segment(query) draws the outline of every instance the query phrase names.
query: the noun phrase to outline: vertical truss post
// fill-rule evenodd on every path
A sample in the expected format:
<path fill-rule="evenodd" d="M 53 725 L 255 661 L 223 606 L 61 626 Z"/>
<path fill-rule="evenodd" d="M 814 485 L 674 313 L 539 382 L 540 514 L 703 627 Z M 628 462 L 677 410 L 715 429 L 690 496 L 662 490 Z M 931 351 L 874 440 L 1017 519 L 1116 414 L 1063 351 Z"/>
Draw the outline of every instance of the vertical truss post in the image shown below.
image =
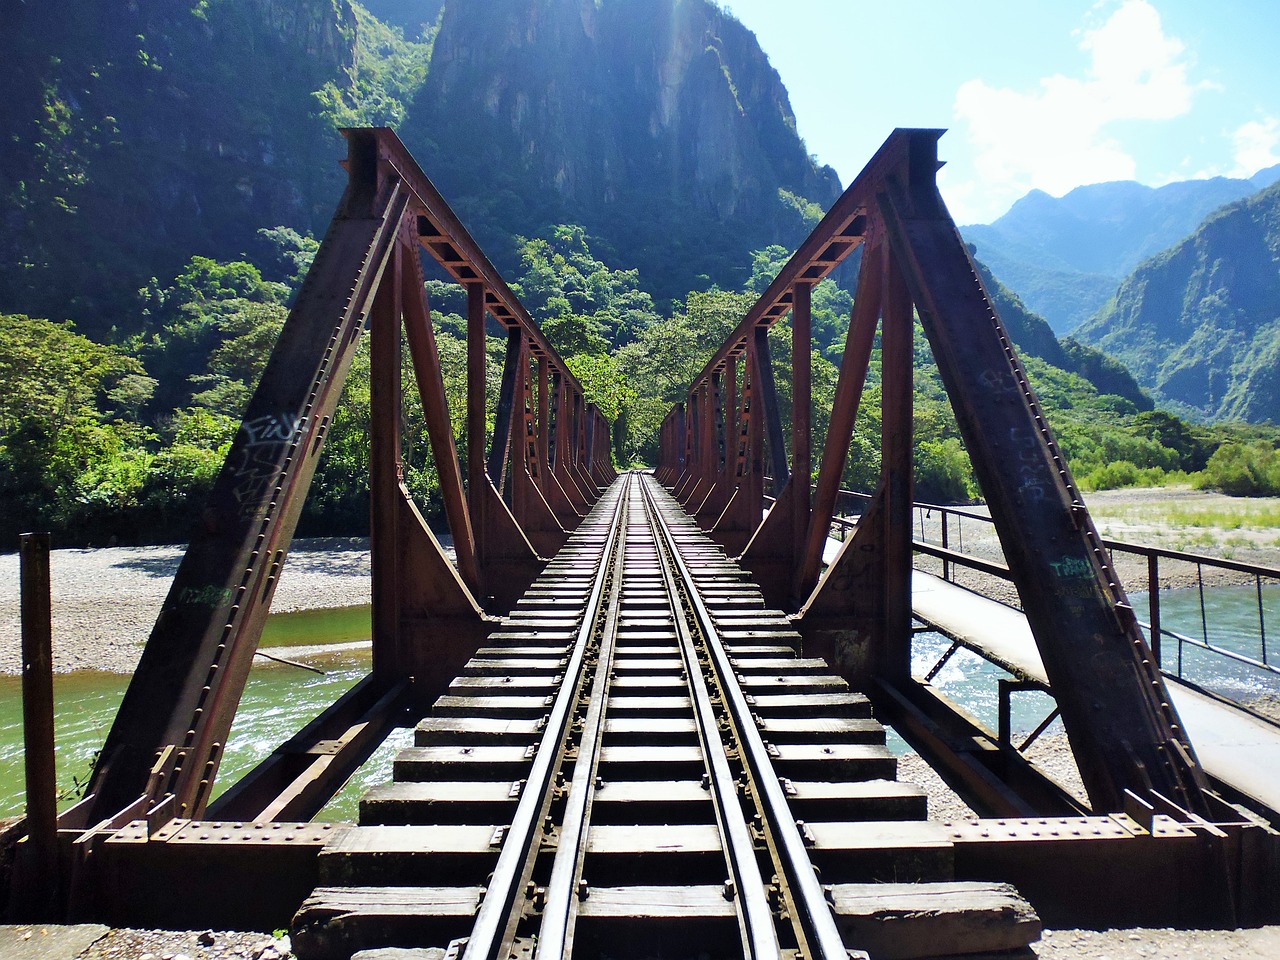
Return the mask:
<path fill-rule="evenodd" d="M 562 372 L 557 370 L 554 375 L 555 391 L 554 403 L 555 409 L 555 462 L 553 473 L 563 489 L 570 507 L 578 518 L 585 516 L 589 506 L 587 498 L 579 486 L 573 465 L 576 441 L 574 418 L 572 413 L 573 399 L 570 388 Z"/>
<path fill-rule="evenodd" d="M 911 512 L 914 497 L 913 468 L 913 305 L 901 271 L 892 255 L 885 258 L 884 316 L 882 334 L 882 449 L 884 514 L 884 565 L 883 634 L 878 640 L 877 673 L 893 681 L 910 678 L 912 542 Z"/>
<path fill-rule="evenodd" d="M 669 469 L 668 484 L 673 490 L 686 468 L 688 457 L 688 427 L 687 423 L 689 412 L 686 402 L 679 402 L 673 408 L 668 440 L 671 457 Z"/>
<path fill-rule="evenodd" d="M 878 246 L 864 252 L 852 316 L 847 336 L 826 443 L 824 447 L 807 539 L 795 587 L 796 596 L 809 596 L 818 582 L 826 540 L 835 509 L 868 370 L 881 308 L 883 249 Z"/>
<path fill-rule="evenodd" d="M 754 332 L 756 364 L 760 385 L 759 397 L 768 431 L 768 440 L 774 472 L 774 490 L 780 490 L 772 507 L 762 522 L 757 526 L 741 556 L 740 563 L 751 572 L 767 603 L 778 608 L 793 608 L 792 584 L 797 563 L 797 512 L 803 511 L 807 528 L 808 508 L 808 474 L 802 476 L 788 468 L 785 438 L 772 368 L 766 328 L 758 326 Z"/>
<path fill-rule="evenodd" d="M 846 353 L 845 360 L 855 371 L 862 362 L 863 338 L 874 339 L 877 315 L 882 312 L 882 477 L 852 536 L 845 539 L 823 578 L 801 609 L 796 625 L 804 640 L 805 654 L 825 657 L 841 675 L 859 687 L 869 688 L 873 678 L 887 673 L 900 678 L 902 663 L 909 664 L 911 530 L 910 526 L 912 426 L 911 400 L 913 373 L 911 358 L 912 321 L 911 304 L 899 280 L 894 284 L 894 270 L 887 245 L 864 254 L 859 289 L 867 294 L 864 303 L 855 305 L 855 326 L 849 330 L 857 349 Z M 905 521 L 899 516 L 905 508 Z"/>
<path fill-rule="evenodd" d="M 731 493 L 711 533 L 712 538 L 723 545 L 729 555 L 736 556 L 742 553 L 761 520 L 763 500 L 763 468 L 762 464 L 763 442 L 756 396 L 756 358 L 753 345 L 748 345 L 743 363 L 743 383 L 738 402 L 728 476 L 732 484 Z"/>
<path fill-rule="evenodd" d="M 378 289 L 370 319 L 371 414 L 370 431 L 370 483 L 372 598 L 372 656 L 374 673 L 390 676 L 400 675 L 403 662 L 400 651 L 401 584 L 399 531 L 401 488 L 403 477 L 401 422 L 403 400 L 401 338 L 403 247 L 397 243 L 386 277 Z"/>
<path fill-rule="evenodd" d="M 1125 788 L 1141 793 L 1151 788 L 1195 812 L 1205 813 L 1204 777 L 1148 647 L 1006 331 L 993 308 L 936 187 L 936 134 L 913 138 L 902 173 L 888 180 L 877 201 L 896 260 L 901 264 L 949 396 L 1062 715 L 1092 805 L 1097 812 L 1123 810 Z"/>
<path fill-rule="evenodd" d="M 468 303 L 467 332 L 467 422 L 468 460 L 468 499 L 473 522 L 480 531 L 485 529 L 485 496 L 486 464 L 485 459 L 487 408 L 487 361 L 485 289 L 481 282 L 467 285 Z M 487 560 L 484 538 L 480 537 L 477 543 L 477 555 L 482 568 Z"/>
<path fill-rule="evenodd" d="M 480 586 L 473 521 L 470 515 L 443 378 L 437 343 L 425 294 L 424 278 L 420 258 L 416 255 L 404 257 L 406 267 L 402 272 L 403 279 L 404 333 L 409 348 L 433 458 L 439 479 L 448 525 L 453 539 L 458 572 L 470 592 L 478 595 Z"/>
<path fill-rule="evenodd" d="M 812 362 L 811 285 L 805 281 L 796 284 L 793 291 L 792 326 L 792 368 L 793 390 L 792 441 L 792 474 L 795 488 L 792 508 L 793 542 L 792 556 L 797 559 L 803 556 L 809 526 L 811 502 L 810 489 L 812 470 Z"/>
<path fill-rule="evenodd" d="M 758 326 L 753 332 L 756 366 L 759 382 L 758 397 L 766 428 L 772 473 L 774 494 L 778 495 L 789 481 L 791 472 L 788 462 L 786 440 L 781 418 L 781 411 L 778 399 L 768 338 L 768 328 Z"/>
<path fill-rule="evenodd" d="M 468 382 L 468 496 L 473 523 L 477 529 L 477 553 L 483 590 L 495 610 L 509 610 L 539 573 L 543 564 L 489 476 L 485 446 L 487 414 L 486 293 L 484 283 L 468 284 L 468 326 L 467 330 Z M 507 425 L 508 437 L 493 436 L 495 447 L 509 443 L 510 418 L 508 409 Z"/>
<path fill-rule="evenodd" d="M 736 490 L 738 481 L 736 476 L 738 439 L 737 432 L 737 356 L 726 357 L 724 371 L 716 374 L 715 383 L 714 438 L 714 455 L 711 473 L 711 488 L 697 511 L 696 518 L 703 529 L 710 531 L 714 529 Z"/>
<path fill-rule="evenodd" d="M 568 537 L 543 492 L 546 470 L 539 461 L 540 438 L 535 420 L 533 389 L 528 338 L 523 336 L 517 350 L 514 409 L 518 414 L 518 422 L 512 426 L 511 487 L 511 510 L 516 520 L 534 548 L 543 556 L 553 556 L 564 544 Z"/>
<path fill-rule="evenodd" d="M 523 331 L 519 326 L 508 328 L 508 333 L 504 365 L 494 429 L 487 466 L 488 474 L 500 493 L 504 492 L 507 472 L 507 458 L 512 442 L 513 416 L 519 364 L 524 355 L 525 337 Z"/>
<path fill-rule="evenodd" d="M 551 467 L 550 439 L 552 432 L 550 412 L 549 363 L 545 355 L 539 354 L 537 358 L 538 379 L 537 448 L 538 461 L 542 470 L 542 479 L 545 486 Z"/>
<path fill-rule="evenodd" d="M 683 445 L 682 471 L 671 492 L 673 497 L 683 503 L 692 485 L 696 483 L 700 467 L 702 397 L 700 388 L 695 388 L 690 394 L 687 403 L 682 432 Z"/>
<path fill-rule="evenodd" d="M 600 492 L 591 476 L 589 465 L 588 442 L 588 422 L 589 412 L 585 393 L 576 389 L 573 393 L 574 448 L 572 459 L 572 469 L 579 487 L 586 501 L 587 510 L 599 499 Z"/>

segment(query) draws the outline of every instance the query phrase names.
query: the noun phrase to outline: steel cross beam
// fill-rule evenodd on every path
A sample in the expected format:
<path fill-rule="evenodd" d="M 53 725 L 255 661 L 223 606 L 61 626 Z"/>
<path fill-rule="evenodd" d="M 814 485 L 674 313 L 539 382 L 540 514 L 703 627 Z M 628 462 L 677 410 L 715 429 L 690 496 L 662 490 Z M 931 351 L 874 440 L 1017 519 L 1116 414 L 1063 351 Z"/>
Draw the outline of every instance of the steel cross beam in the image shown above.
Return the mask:
<path fill-rule="evenodd" d="M 936 188 L 938 130 L 898 130 L 893 133 L 696 378 L 686 401 L 664 420 L 658 477 L 678 494 L 709 473 L 707 446 L 697 440 L 700 431 L 725 428 L 704 416 L 706 392 L 736 357 L 746 355 L 754 379 L 748 423 L 764 420 L 775 480 L 791 475 L 765 519 L 748 522 L 754 529 L 740 559 L 760 583 L 767 600 L 793 610 L 807 648 L 826 656 L 846 677 L 869 688 L 909 680 L 911 607 L 912 395 L 913 310 L 918 311 L 1041 653 L 1095 812 L 1122 810 L 1125 790 L 1166 795 L 1196 813 L 1206 810 L 1201 771 L 1144 638 L 1011 342 Z M 810 509 L 808 366 L 809 291 L 859 245 L 864 245 L 858 291 L 815 498 Z M 881 331 L 883 370 L 883 477 L 868 509 L 821 580 L 822 557 L 877 328 Z M 793 318 L 794 391 L 792 459 L 788 466 L 764 333 L 789 311 Z M 740 454 L 747 467 L 717 480 L 735 487 L 727 502 L 753 502 L 758 462 Z M 726 544 L 740 544 L 744 511 L 723 514 L 711 532 Z"/>
<path fill-rule="evenodd" d="M 488 613 L 512 605 L 544 564 L 498 489 L 511 495 L 529 475 L 526 456 L 507 457 L 519 411 L 533 409 L 527 357 L 536 353 L 541 381 L 554 376 L 561 405 L 556 468 L 571 479 L 584 508 L 599 494 L 588 476 L 611 477 L 608 447 L 593 461 L 585 427 L 607 437 L 608 428 L 574 376 L 442 198 L 390 129 L 348 129 L 348 187 L 296 300 L 210 496 L 95 768 L 87 799 L 63 817 L 63 826 L 78 829 L 144 815 L 155 825 L 173 817 L 197 817 L 205 810 L 279 576 L 361 333 L 370 324 L 372 383 L 371 484 L 374 671 L 357 698 L 343 698 L 220 800 L 220 813 L 230 818 L 310 817 L 340 786 L 409 699 L 433 699 L 492 628 Z M 423 249 L 469 290 L 468 475 L 463 483 L 419 255 Z M 407 343 L 457 554 L 456 568 L 427 527 L 403 482 L 401 343 Z M 492 456 L 486 457 L 485 326 L 490 315 L 508 330 L 509 350 Z M 541 468 L 523 489 L 525 507 L 550 491 L 550 471 Z M 330 759 L 300 765 L 291 758 L 315 748 L 320 740 L 342 745 Z M 546 451 L 551 425 L 545 412 L 533 425 L 532 449 Z M 553 548 L 563 526 L 530 524 L 539 546 Z"/>

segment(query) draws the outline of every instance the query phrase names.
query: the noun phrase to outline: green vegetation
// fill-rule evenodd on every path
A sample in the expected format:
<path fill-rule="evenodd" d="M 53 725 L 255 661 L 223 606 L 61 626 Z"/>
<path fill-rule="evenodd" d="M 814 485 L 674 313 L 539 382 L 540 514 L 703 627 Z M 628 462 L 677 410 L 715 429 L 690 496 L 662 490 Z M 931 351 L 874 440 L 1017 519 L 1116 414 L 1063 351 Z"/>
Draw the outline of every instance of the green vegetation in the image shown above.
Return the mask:
<path fill-rule="evenodd" d="M 136 334 L 111 347 L 82 336 L 69 325 L 11 315 L 0 321 L 0 480 L 0 493 L 11 506 L 0 525 L 8 543 L 22 528 L 56 529 L 63 544 L 181 539 L 217 472 L 282 325 L 294 285 L 314 254 L 315 241 L 284 229 L 264 231 L 263 264 L 193 257 L 168 284 L 152 280 L 138 295 Z M 564 224 L 521 242 L 517 290 L 595 401 L 614 422 L 614 457 L 620 465 L 653 464 L 660 421 L 786 260 L 775 246 L 754 253 L 744 291 L 695 290 L 664 314 L 655 307 L 636 270 L 621 270 L 598 259 L 583 228 Z M 1086 489 L 1187 482 L 1244 496 L 1280 493 L 1280 460 L 1273 430 L 1193 426 L 1164 411 L 1146 410 L 1028 352 L 1023 360 L 1080 485 Z M 370 371 L 366 338 L 357 350 L 302 520 L 302 533 L 358 535 L 367 530 Z M 964 502 L 980 496 L 955 420 L 922 331 L 916 329 L 916 471 L 918 496 L 931 502 Z M 852 301 L 850 294 L 828 279 L 814 289 L 814 448 L 824 443 Z M 461 288 L 433 279 L 427 284 L 458 446 L 465 459 L 465 296 Z M 872 489 L 880 476 L 880 362 L 878 346 L 873 355 L 844 483 L 856 489 Z M 407 396 L 404 413 L 406 481 L 433 522 L 442 520 L 437 477 L 416 397 Z M 790 429 L 791 333 L 786 319 L 771 331 L 774 371 L 786 429 Z M 504 345 L 490 338 L 490 409 L 496 402 Z M 1011 312 L 1009 328 L 1023 338 L 1028 323 Z M 407 352 L 405 382 L 413 383 Z M 1115 377 L 1104 363 L 1101 380 Z"/>
<path fill-rule="evenodd" d="M 1273 442 L 1260 440 L 1250 444 L 1225 443 L 1214 452 L 1205 469 L 1196 479 L 1197 486 L 1221 490 L 1229 495 L 1246 497 L 1257 496 L 1280 496 L 1280 453 Z"/>
<path fill-rule="evenodd" d="M 1187 239 L 1142 264 L 1121 286 L 1109 304 L 1075 333 L 1078 338 L 1105 350 L 1124 362 L 1166 407 L 1192 418 L 1211 421 L 1233 420 L 1275 424 L 1280 416 L 1280 274 L 1274 260 L 1280 245 L 1280 185 L 1276 185 L 1215 212 Z"/>

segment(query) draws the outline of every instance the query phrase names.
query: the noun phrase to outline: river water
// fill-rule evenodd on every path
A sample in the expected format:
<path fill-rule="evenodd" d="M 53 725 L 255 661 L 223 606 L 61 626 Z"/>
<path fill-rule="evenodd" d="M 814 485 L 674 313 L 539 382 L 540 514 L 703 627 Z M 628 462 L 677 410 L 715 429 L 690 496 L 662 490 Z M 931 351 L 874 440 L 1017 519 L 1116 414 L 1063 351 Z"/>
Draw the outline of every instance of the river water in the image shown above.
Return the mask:
<path fill-rule="evenodd" d="M 218 777 L 221 785 L 230 785 L 369 672 L 369 649 L 344 647 L 299 656 L 326 673 L 322 675 L 258 660 L 251 674 Z M 129 679 L 123 675 L 81 672 L 55 677 L 57 760 L 60 786 L 68 795 L 62 806 L 73 804 L 77 783 L 87 779 L 95 753 L 105 738 Z M 1207 633 L 1209 643 L 1259 660 L 1263 659 L 1258 590 L 1252 586 L 1205 589 L 1203 616 L 1199 589 L 1168 591 L 1160 595 L 1164 628 L 1202 641 Z M 1245 703 L 1266 696 L 1280 697 L 1280 676 L 1183 644 L 1180 672 L 1189 679 Z M 990 728 L 997 727 L 997 679 L 1009 675 L 973 653 L 959 650 L 933 679 L 934 685 Z M 24 786 L 20 677 L 0 677 L 0 817 L 22 813 Z M 412 741 L 412 730 L 397 730 L 321 815 L 321 819 L 354 820 L 359 797 L 372 785 L 389 779 L 394 752 Z M 326 617 L 308 613 L 307 635 L 316 639 L 347 640 L 367 622 L 367 608 L 347 608 Z M 1026 692 L 1013 694 L 1013 730 L 1024 733 L 1034 729 L 1052 708 L 1052 699 L 1042 693 Z M 1263 626 L 1275 632 L 1267 640 L 1266 660 L 1280 664 L 1280 583 L 1262 587 Z M 918 676 L 926 673 L 951 644 L 938 634 L 921 634 L 913 643 L 913 667 Z M 1178 643 L 1167 636 L 1163 644 L 1163 665 L 1167 671 L 1178 673 Z M 1130 597 L 1141 619 L 1146 620 L 1147 597 L 1138 593 Z M 891 732 L 890 746 L 901 753 L 907 746 Z M 298 624 L 284 619 L 276 629 Z"/>

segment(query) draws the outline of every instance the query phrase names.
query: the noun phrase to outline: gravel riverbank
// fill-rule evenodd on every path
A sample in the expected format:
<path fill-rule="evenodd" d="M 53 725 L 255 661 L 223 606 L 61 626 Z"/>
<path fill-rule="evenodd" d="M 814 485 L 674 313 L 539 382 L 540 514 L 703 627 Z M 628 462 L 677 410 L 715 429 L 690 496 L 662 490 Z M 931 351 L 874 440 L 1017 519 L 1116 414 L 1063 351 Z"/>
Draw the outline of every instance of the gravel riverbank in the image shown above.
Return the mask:
<path fill-rule="evenodd" d="M 53 598 L 54 661 L 57 672 L 88 669 L 131 674 L 155 621 L 185 548 L 169 545 L 164 546 L 53 550 L 50 563 Z M 328 538 L 296 541 L 291 549 L 271 609 L 282 612 L 364 604 L 370 602 L 370 565 L 367 539 Z M 19 561 L 17 554 L 0 554 L 0 673 L 20 673 L 20 651 Z"/>

